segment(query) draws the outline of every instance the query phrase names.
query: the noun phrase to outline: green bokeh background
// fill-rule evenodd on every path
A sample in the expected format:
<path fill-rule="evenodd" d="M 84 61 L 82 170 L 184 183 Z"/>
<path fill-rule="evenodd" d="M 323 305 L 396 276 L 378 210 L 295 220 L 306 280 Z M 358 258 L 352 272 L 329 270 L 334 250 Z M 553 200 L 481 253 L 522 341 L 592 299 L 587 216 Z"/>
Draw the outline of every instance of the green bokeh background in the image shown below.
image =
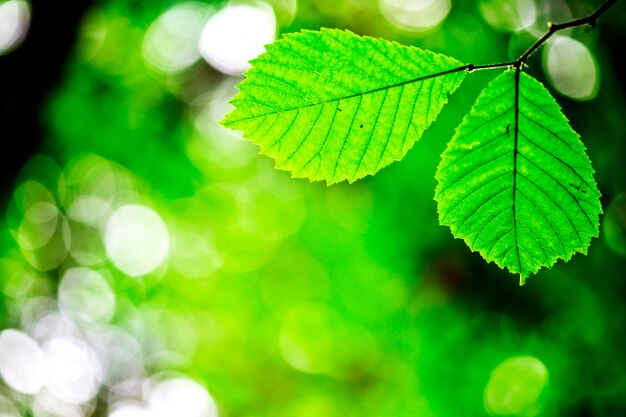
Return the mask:
<path fill-rule="evenodd" d="M 141 46 L 148 26 L 177 1 L 102 0 L 85 16 L 62 81 L 40 112 L 47 130 L 40 154 L 24 166 L 6 210 L 0 257 L 0 327 L 22 329 L 24 307 L 39 297 L 55 298 L 64 271 L 83 264 L 103 275 L 115 294 L 115 314 L 107 325 L 130 331 L 136 318 L 158 335 L 159 344 L 147 336 L 139 337 L 147 376 L 173 370 L 200 382 L 215 400 L 222 416 L 244 417 L 429 416 L 539 415 L 544 416 L 626 416 L 626 310 L 625 303 L 626 209 L 624 76 L 615 67 L 625 39 L 626 7 L 621 2 L 600 21 L 596 30 L 577 29 L 570 35 L 587 46 L 597 59 L 601 84 L 596 98 L 582 103 L 554 93 L 575 130 L 581 134 L 595 169 L 603 205 L 600 238 L 593 240 L 587 256 L 578 255 L 534 276 L 520 289 L 517 278 L 484 261 L 437 223 L 434 173 L 444 147 L 482 87 L 497 74 L 486 70 L 469 76 L 435 122 L 403 160 L 359 182 L 328 187 L 275 170 L 272 161 L 258 154 L 258 148 L 228 133 L 203 112 L 209 102 L 223 100 L 237 83 L 200 61 L 179 76 L 164 76 L 150 69 L 142 59 Z M 378 36 L 444 53 L 465 62 L 484 64 L 513 59 L 534 40 L 529 34 L 495 30 L 484 21 L 475 2 L 456 0 L 441 27 L 423 34 L 404 32 L 382 18 L 375 2 L 340 0 L 300 0 L 294 21 L 279 24 L 279 33 L 323 27 L 347 28 L 359 34 Z M 102 196 L 114 208 L 130 203 L 148 206 L 162 217 L 170 236 L 170 253 L 158 269 L 140 278 L 127 277 L 106 256 L 99 227 L 78 222 L 69 214 L 72 201 L 85 194 Z M 29 205 L 39 200 L 55 205 L 61 214 L 49 240 L 33 254 L 18 245 Z M 567 1 L 573 17 L 586 15 L 601 3 L 597 1 Z M 530 60 L 528 72 L 549 86 L 538 53 Z M 106 387 L 102 387 L 93 413 L 106 416 L 110 406 Z M 28 414 L 30 401 L 4 387 L 2 393 Z M 561 17 L 556 8 L 537 17 L 536 30 Z"/>

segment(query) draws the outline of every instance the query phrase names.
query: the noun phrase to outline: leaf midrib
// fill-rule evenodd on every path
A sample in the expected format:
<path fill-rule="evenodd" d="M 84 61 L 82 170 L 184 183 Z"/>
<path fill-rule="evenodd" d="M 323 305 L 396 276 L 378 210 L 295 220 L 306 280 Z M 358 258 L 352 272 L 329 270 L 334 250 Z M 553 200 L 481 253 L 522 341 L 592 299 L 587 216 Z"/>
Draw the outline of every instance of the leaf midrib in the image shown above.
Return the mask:
<path fill-rule="evenodd" d="M 517 190 L 517 164 L 518 148 L 519 126 L 519 109 L 520 87 L 520 81 L 521 67 L 517 67 L 515 70 L 515 87 L 514 110 L 514 137 L 513 160 L 513 219 L 514 237 L 518 264 L 520 277 L 523 277 L 523 272 L 521 264 L 521 260 L 519 250 L 518 232 L 517 223 L 518 223 L 517 216 L 516 200 Z"/>
<path fill-rule="evenodd" d="M 295 110 L 299 110 L 316 106 L 323 105 L 343 100 L 348 100 L 352 98 L 359 97 L 394 88 L 408 85 L 419 82 L 462 71 L 467 70 L 470 65 L 463 65 L 463 66 L 428 75 L 423 76 L 412 79 L 366 91 L 352 94 L 344 97 L 338 97 L 323 101 L 285 109 L 278 109 L 278 110 L 238 119 L 237 119 L 228 123 L 236 123 L 276 114 L 289 112 Z"/>

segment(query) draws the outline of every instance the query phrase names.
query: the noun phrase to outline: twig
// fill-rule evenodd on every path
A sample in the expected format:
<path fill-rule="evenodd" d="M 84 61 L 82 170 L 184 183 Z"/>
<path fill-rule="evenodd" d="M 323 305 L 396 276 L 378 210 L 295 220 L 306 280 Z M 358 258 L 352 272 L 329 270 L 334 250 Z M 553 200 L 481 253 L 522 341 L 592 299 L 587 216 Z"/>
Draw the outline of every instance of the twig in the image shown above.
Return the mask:
<path fill-rule="evenodd" d="M 585 17 L 557 24 L 548 23 L 548 31 L 525 51 L 517 60 L 494 64 L 480 65 L 469 64 L 466 69 L 469 73 L 476 70 L 497 69 L 495 68 L 510 67 L 519 68 L 523 66 L 531 55 L 535 52 L 551 37 L 556 33 L 563 30 L 588 25 L 595 27 L 597 20 L 620 0 L 608 0 L 590 15 Z"/>

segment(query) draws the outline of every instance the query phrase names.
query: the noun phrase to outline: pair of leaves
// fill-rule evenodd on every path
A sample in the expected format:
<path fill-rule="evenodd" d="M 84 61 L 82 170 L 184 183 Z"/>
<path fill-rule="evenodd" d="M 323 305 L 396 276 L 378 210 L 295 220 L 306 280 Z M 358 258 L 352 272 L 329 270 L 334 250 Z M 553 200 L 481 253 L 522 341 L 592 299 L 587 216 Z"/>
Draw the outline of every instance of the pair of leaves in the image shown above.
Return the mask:
<path fill-rule="evenodd" d="M 232 103 L 236 108 L 222 121 L 225 126 L 244 131 L 244 137 L 260 145 L 261 152 L 276 160 L 276 167 L 290 171 L 293 176 L 326 181 L 329 185 L 346 179 L 351 182 L 375 173 L 392 162 L 401 159 L 437 116 L 467 74 L 468 67 L 449 57 L 383 40 L 359 36 L 347 31 L 323 29 L 292 34 L 267 47 L 267 52 L 254 60 Z M 545 87 L 518 68 L 501 74 L 485 88 L 444 152 L 436 176 L 439 182 L 436 193 L 441 223 L 450 226 L 454 235 L 465 240 L 471 249 L 479 252 L 487 260 L 520 275 L 522 281 L 543 266 L 551 267 L 558 258 L 569 260 L 575 252 L 586 252 L 591 238 L 598 234 L 598 217 L 601 211 L 598 191 L 584 146 Z"/>

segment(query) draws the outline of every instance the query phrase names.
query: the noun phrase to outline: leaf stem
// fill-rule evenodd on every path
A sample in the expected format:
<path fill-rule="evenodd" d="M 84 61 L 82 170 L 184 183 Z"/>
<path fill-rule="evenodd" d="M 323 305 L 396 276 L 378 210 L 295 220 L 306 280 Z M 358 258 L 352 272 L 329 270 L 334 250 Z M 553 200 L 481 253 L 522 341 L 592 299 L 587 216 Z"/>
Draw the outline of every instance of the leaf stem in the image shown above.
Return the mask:
<path fill-rule="evenodd" d="M 490 64 L 484 65 L 480 65 L 468 64 L 467 66 L 467 70 L 468 72 L 472 72 L 476 70 L 482 70 L 495 69 L 505 67 L 513 67 L 516 65 L 517 61 L 518 60 L 514 61 L 510 61 L 502 63 Z"/>
<path fill-rule="evenodd" d="M 520 68 L 525 64 L 529 57 L 533 54 L 551 37 L 556 33 L 563 30 L 588 25 L 595 27 L 597 20 L 620 0 L 607 0 L 596 10 L 588 16 L 557 24 L 548 23 L 548 31 L 534 43 L 516 60 L 501 63 L 482 65 L 467 64 L 466 69 L 469 73 L 478 70 L 484 70 L 508 67 Z"/>

